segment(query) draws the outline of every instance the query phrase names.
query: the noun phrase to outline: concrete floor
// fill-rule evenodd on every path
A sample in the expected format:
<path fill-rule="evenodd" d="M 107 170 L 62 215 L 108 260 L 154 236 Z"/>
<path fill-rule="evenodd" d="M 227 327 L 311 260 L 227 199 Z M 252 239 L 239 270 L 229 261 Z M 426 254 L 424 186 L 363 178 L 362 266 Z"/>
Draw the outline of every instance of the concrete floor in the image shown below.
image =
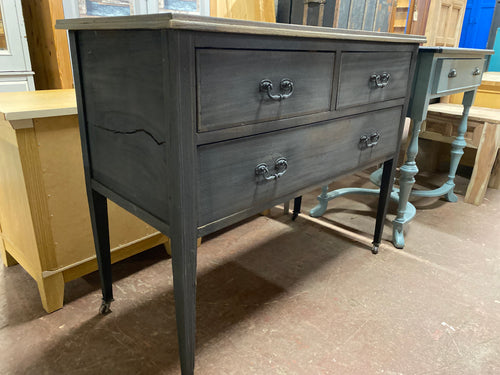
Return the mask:
<path fill-rule="evenodd" d="M 453 204 L 435 199 L 417 200 L 417 216 L 408 228 L 405 250 L 397 250 L 388 242 L 384 242 L 377 257 L 371 254 L 370 245 L 374 222 L 375 197 L 349 196 L 332 201 L 321 225 L 303 215 L 294 222 L 275 207 L 269 217 L 259 216 L 205 239 L 199 249 L 198 264 L 197 374 L 454 374 L 500 374 L 500 191 L 489 190 L 483 205 L 477 207 L 462 203 L 467 180 L 458 178 L 459 203 Z M 110 315 L 98 316 L 100 297 L 98 275 L 94 273 L 66 284 L 64 309 L 47 315 L 42 309 L 35 283 L 20 266 L 0 269 L 0 374 L 179 374 L 172 282 L 171 261 L 162 248 L 155 248 L 113 266 L 115 301 Z M 339 181 L 331 187 L 368 186 L 366 175 L 358 174 Z M 304 197 L 304 213 L 314 205 L 318 190 Z M 389 215 L 384 234 L 385 240 L 390 240 L 393 215 Z M 444 177 L 422 178 L 422 185 L 432 186 Z"/>

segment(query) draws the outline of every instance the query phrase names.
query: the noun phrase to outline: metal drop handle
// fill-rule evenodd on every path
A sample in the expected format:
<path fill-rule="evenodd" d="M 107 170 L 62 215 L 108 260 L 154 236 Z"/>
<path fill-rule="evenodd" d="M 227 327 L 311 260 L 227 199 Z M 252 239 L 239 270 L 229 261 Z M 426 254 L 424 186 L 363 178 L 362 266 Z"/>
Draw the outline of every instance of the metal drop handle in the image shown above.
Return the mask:
<path fill-rule="evenodd" d="M 286 172 L 288 165 L 286 158 L 280 158 L 275 161 L 275 172 L 273 175 L 270 171 L 266 163 L 261 163 L 257 165 L 255 169 L 255 173 L 257 176 L 261 176 L 268 181 L 277 179 L 284 175 Z"/>
<path fill-rule="evenodd" d="M 273 86 L 272 81 L 268 79 L 263 79 L 259 85 L 259 91 L 266 92 L 269 98 L 276 101 L 280 101 L 288 98 L 293 94 L 294 86 L 293 82 L 289 79 L 282 79 L 280 83 L 280 94 L 272 94 Z"/>
<path fill-rule="evenodd" d="M 387 86 L 391 77 L 391 74 L 386 72 L 381 73 L 383 74 L 372 74 L 370 77 L 370 81 L 372 81 L 376 84 L 377 88 L 383 88 Z"/>
<path fill-rule="evenodd" d="M 368 135 L 362 135 L 359 140 L 358 147 L 362 150 L 373 147 L 377 144 L 380 139 L 380 134 L 376 131 Z"/>

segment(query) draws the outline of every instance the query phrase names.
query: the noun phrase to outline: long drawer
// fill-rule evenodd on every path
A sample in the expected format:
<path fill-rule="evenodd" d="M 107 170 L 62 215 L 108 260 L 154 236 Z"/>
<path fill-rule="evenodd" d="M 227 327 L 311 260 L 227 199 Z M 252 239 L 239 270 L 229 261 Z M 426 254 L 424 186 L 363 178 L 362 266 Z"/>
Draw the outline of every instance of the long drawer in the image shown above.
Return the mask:
<path fill-rule="evenodd" d="M 196 55 L 198 126 L 198 132 L 215 130 L 278 119 L 329 111 L 331 106 L 335 52 L 283 51 L 269 50 L 265 51 L 226 49 L 198 49 Z"/>
<path fill-rule="evenodd" d="M 343 108 L 405 97 L 408 85 L 411 56 L 411 52 L 344 52 L 341 56 L 341 64 L 339 90 L 337 100 L 337 109 Z"/>
<path fill-rule="evenodd" d="M 367 113 L 357 116 L 223 142 L 198 147 L 198 159 L 199 177 L 198 189 L 199 211 L 198 225 L 202 226 L 235 213 L 322 182 L 348 172 L 386 159 L 395 152 L 398 140 L 398 130 L 401 114 L 401 106 L 389 109 Z"/>

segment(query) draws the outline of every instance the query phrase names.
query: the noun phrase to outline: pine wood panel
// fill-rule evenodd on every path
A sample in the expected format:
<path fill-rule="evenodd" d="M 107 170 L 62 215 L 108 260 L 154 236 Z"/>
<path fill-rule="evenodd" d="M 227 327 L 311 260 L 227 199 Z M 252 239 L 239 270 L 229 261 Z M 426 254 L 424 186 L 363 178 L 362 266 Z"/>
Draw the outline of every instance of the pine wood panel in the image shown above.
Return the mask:
<path fill-rule="evenodd" d="M 74 89 L 67 89 L 65 90 L 46 90 L 26 92 L 0 93 L 0 117 L 6 120 L 21 120 L 45 117 L 51 117 L 69 115 L 73 115 L 77 113 L 76 102 L 76 98 Z"/>
<path fill-rule="evenodd" d="M 472 162 L 473 172 L 464 198 L 464 202 L 480 205 L 483 200 L 487 187 L 499 189 L 498 173 L 500 160 L 498 152 L 500 145 L 500 109 L 484 108 L 474 106 L 470 109 L 467 126 L 467 130 L 464 137 L 468 147 L 477 149 L 475 158 Z M 462 116 L 463 106 L 457 104 L 437 103 L 429 106 L 427 120 L 420 133 L 421 138 L 448 143 L 452 143 L 457 134 L 457 129 Z M 466 164 L 466 160 L 461 161 Z"/>
<path fill-rule="evenodd" d="M 43 185 L 47 194 L 47 205 L 54 245 L 54 252 L 57 259 L 57 268 L 61 268 L 95 255 L 87 203 L 77 115 L 46 118 L 34 120 L 40 160 L 40 169 L 43 174 Z M 157 231 L 113 203 L 109 203 L 110 231 L 111 249 L 116 248 L 156 233 Z"/>
<path fill-rule="evenodd" d="M 465 9 L 466 4 L 466 0 L 432 0 L 429 10 L 428 18 L 425 35 L 427 38 L 426 46 L 435 46 L 458 47 Z"/>
<path fill-rule="evenodd" d="M 270 22 L 275 22 L 275 9 L 273 0 L 258 0 L 252 1 L 230 0 L 210 0 L 210 15 L 213 17 L 219 17 L 237 19 Z"/>
<path fill-rule="evenodd" d="M 55 30 L 55 24 L 57 19 L 64 19 L 63 5 L 61 0 L 39 0 L 35 1 L 27 0 L 22 0 L 22 4 L 32 68 L 35 73 L 34 78 L 36 90 L 59 89 L 68 89 L 73 87 L 73 82 L 67 37 L 67 34 L 62 30 Z"/>
<path fill-rule="evenodd" d="M 36 279 L 35 275 L 40 273 L 42 269 L 39 258 L 32 219 L 30 214 L 30 210 L 26 187 L 20 157 L 18 144 L 15 132 L 7 121 L 0 120 L 0 212 L 0 222 L 2 230 L 2 237 L 6 249 L 18 262 L 22 262 L 27 272 Z"/>
<path fill-rule="evenodd" d="M 485 122 L 483 132 L 477 152 L 472 175 L 464 198 L 464 202 L 476 205 L 480 205 L 483 201 L 488 185 L 493 166 L 500 146 L 500 123 L 489 123 Z"/>

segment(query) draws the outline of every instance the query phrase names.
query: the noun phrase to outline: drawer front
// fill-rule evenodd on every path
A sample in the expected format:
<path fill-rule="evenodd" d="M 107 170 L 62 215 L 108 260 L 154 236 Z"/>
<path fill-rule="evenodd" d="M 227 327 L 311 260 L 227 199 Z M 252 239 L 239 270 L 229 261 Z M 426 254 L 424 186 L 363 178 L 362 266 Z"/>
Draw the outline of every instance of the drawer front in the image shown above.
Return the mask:
<path fill-rule="evenodd" d="M 329 111 L 331 106 L 332 86 L 335 54 L 330 52 L 268 51 L 208 49 L 197 49 L 198 131 L 203 132 L 248 124 L 321 112 Z M 268 92 L 266 88 L 261 86 L 262 80 L 268 80 L 272 85 Z M 293 92 L 290 85 L 286 84 L 286 80 L 293 83 Z M 279 94 L 284 95 L 279 101 Z"/>
<path fill-rule="evenodd" d="M 406 97 L 407 92 L 411 54 L 410 52 L 344 52 L 341 57 L 341 64 L 339 90 L 337 101 L 337 108 L 342 108 Z"/>
<path fill-rule="evenodd" d="M 398 131 L 402 107 L 397 107 L 347 118 L 229 141 L 202 146 L 198 148 L 199 181 L 198 185 L 199 213 L 198 225 L 202 226 L 235 213 L 289 194 L 312 185 L 320 183 L 363 166 L 385 159 L 396 151 Z M 377 144 L 376 139 L 360 142 L 362 136 L 368 137 L 377 132 L 380 137 Z M 275 174 L 283 174 L 278 178 L 274 178 Z"/>
<path fill-rule="evenodd" d="M 436 70 L 432 94 L 440 94 L 459 89 L 473 88 L 480 85 L 483 71 L 484 63 L 484 59 L 457 59 L 439 58 L 436 63 Z"/>

